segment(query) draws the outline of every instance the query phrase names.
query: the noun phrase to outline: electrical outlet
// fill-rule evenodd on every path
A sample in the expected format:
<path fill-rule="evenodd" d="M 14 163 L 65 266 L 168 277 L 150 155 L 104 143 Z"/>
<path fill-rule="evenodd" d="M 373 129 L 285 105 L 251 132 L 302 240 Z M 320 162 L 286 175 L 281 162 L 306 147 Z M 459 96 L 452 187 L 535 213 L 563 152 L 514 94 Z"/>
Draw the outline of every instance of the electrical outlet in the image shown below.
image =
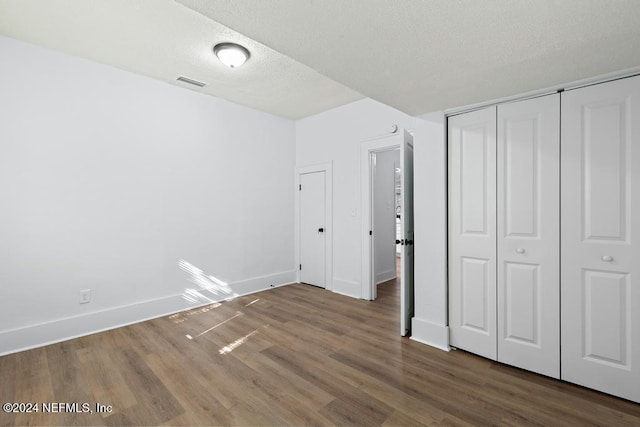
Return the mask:
<path fill-rule="evenodd" d="M 86 290 L 81 290 L 80 293 L 79 303 L 81 304 L 85 304 L 90 302 L 91 298 L 91 289 L 84 289 Z"/>

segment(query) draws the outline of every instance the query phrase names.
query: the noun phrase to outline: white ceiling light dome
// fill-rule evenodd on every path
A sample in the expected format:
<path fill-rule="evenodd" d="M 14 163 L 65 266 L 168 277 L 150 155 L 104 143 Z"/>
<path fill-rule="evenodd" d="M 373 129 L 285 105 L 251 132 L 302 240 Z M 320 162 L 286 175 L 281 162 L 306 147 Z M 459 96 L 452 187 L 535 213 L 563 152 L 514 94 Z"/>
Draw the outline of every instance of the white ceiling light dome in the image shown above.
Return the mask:
<path fill-rule="evenodd" d="M 220 60 L 224 64 L 231 68 L 236 68 L 242 66 L 247 61 L 250 56 L 249 51 L 244 47 L 234 43 L 227 42 L 216 44 L 213 49 L 214 53 Z"/>

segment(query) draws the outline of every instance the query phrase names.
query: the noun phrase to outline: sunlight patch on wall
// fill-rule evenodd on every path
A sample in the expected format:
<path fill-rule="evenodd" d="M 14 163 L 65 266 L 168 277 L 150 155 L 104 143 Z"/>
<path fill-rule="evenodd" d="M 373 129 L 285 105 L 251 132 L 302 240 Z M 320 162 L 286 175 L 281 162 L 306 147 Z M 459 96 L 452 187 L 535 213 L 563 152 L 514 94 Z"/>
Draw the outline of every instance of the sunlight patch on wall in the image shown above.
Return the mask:
<path fill-rule="evenodd" d="M 231 300 L 238 296 L 227 283 L 211 275 L 207 275 L 203 271 L 187 261 L 181 259 L 178 263 L 179 268 L 184 271 L 190 276 L 189 281 L 197 286 L 197 288 L 186 288 L 183 293 L 182 298 L 191 304 L 197 304 L 210 302 L 213 303 L 222 300 Z"/>

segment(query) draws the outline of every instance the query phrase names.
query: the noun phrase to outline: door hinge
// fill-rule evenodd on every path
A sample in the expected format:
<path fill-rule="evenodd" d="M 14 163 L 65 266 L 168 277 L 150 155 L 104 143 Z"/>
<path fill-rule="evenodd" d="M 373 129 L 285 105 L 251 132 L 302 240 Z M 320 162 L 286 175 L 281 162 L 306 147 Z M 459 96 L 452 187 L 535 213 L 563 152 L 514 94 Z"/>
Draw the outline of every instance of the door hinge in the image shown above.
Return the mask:
<path fill-rule="evenodd" d="M 299 186 L 299 191 L 301 191 L 302 187 L 300 183 Z"/>
<path fill-rule="evenodd" d="M 299 265 L 299 269 L 301 272 L 302 267 L 300 263 Z"/>
<path fill-rule="evenodd" d="M 372 236 L 372 230 L 370 230 L 369 233 L 370 236 Z"/>

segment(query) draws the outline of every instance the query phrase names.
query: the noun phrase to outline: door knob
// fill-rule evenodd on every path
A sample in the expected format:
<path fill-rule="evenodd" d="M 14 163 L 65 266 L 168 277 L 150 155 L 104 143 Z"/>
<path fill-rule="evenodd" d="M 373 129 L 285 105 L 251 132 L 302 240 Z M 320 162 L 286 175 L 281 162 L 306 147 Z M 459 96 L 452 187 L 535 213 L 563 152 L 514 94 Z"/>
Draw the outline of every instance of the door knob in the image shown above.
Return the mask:
<path fill-rule="evenodd" d="M 525 253 L 525 249 L 520 247 L 515 250 L 516 252 L 516 253 L 520 254 L 524 254 Z"/>
<path fill-rule="evenodd" d="M 404 245 L 404 239 L 400 240 L 397 240 L 396 238 L 395 243 L 396 244 Z"/>
<path fill-rule="evenodd" d="M 613 257 L 608 255 L 603 255 L 605 256 L 601 256 L 603 257 L 601 258 L 603 262 L 611 262 L 613 261 Z"/>
<path fill-rule="evenodd" d="M 413 240 L 409 240 L 408 238 L 405 242 L 406 245 L 413 245 Z"/>
<path fill-rule="evenodd" d="M 321 226 L 318 230 L 319 233 L 323 233 L 324 232 L 324 228 L 322 227 Z"/>

